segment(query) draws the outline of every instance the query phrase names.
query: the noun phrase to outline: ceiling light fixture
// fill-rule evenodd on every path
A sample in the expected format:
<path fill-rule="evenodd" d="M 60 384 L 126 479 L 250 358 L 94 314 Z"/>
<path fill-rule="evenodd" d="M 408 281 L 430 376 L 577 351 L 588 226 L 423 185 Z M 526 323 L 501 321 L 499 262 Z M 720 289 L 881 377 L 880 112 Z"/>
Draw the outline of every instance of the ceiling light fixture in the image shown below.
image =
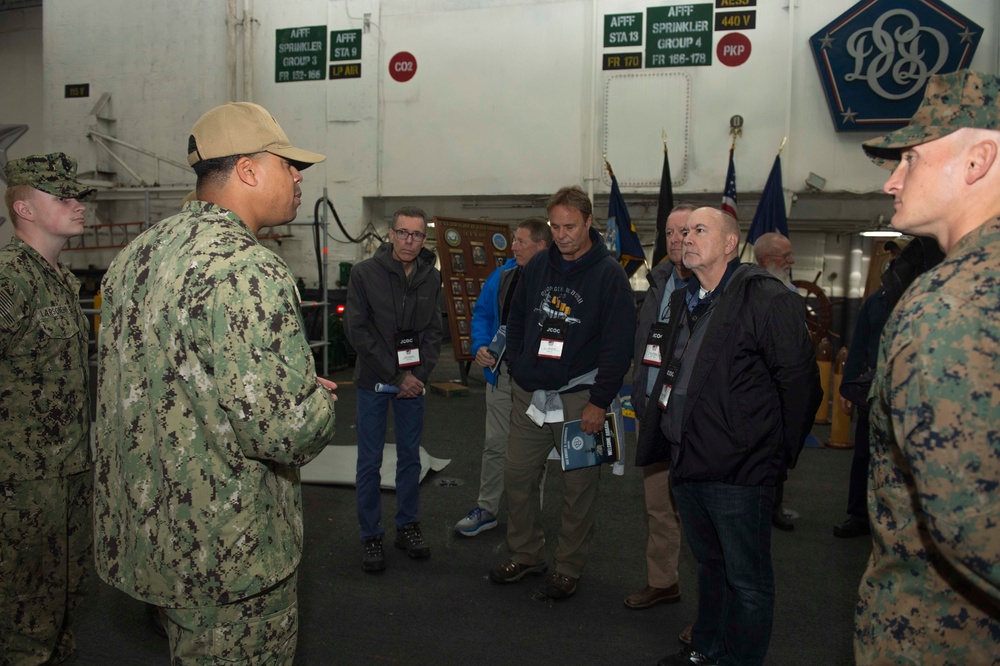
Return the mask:
<path fill-rule="evenodd" d="M 901 236 L 902 233 L 893 229 L 890 224 L 885 224 L 883 215 L 879 215 L 873 228 L 859 232 L 861 236 L 880 238 L 893 238 Z"/>

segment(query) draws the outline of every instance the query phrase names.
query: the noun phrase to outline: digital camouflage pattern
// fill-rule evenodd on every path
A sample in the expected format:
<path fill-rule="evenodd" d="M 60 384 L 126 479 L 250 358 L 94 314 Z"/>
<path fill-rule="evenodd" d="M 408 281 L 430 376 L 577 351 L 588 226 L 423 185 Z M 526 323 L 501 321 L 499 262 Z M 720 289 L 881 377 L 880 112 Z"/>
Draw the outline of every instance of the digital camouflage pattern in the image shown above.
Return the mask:
<path fill-rule="evenodd" d="M 295 655 L 298 625 L 297 587 L 296 574 L 275 587 L 259 595 L 223 606 L 171 609 L 164 610 L 170 621 L 166 625 L 171 651 L 175 664 L 204 664 L 208 666 L 230 663 L 246 666 L 291 666 Z"/>
<path fill-rule="evenodd" d="M 0 664 L 23 666 L 62 662 L 75 652 L 76 644 L 70 621 L 85 596 L 89 571 L 92 565 L 92 475 L 89 470 L 68 477 L 4 483 L 0 484 Z"/>
<path fill-rule="evenodd" d="M 87 340 L 89 327 L 79 303 L 79 282 L 66 266 L 60 266 L 62 276 L 33 248 L 16 237 L 0 251 L 0 663 L 39 664 L 69 656 L 75 646 L 68 622 L 89 567 L 91 539 L 89 435 L 90 423 L 89 374 Z"/>
<path fill-rule="evenodd" d="M 45 155 L 34 155 L 10 161 L 4 166 L 4 173 L 8 187 L 16 185 L 28 185 L 54 196 L 65 198 L 74 198 L 80 201 L 90 199 L 96 192 L 96 188 L 87 187 L 78 182 L 76 177 L 77 161 L 63 153 L 52 153 Z"/>
<path fill-rule="evenodd" d="M 113 261 L 102 283 L 103 295 L 95 486 L 95 556 L 98 573 L 112 585 L 140 599 L 165 607 L 229 604 L 270 588 L 294 572 L 301 557 L 303 530 L 298 468 L 317 455 L 334 434 L 334 398 L 318 384 L 303 326 L 294 279 L 285 262 L 264 247 L 235 214 L 208 202 L 194 201 L 139 236 Z"/>
<path fill-rule="evenodd" d="M 867 155 L 879 166 L 891 170 L 897 166 L 903 149 L 935 140 L 963 128 L 995 129 L 1000 126 L 1000 77 L 967 70 L 932 76 L 926 85 L 922 102 L 908 125 L 889 134 L 867 141 L 862 144 Z"/>
<path fill-rule="evenodd" d="M 79 282 L 69 269 L 60 265 L 62 276 L 32 247 L 15 237 L 0 252 L 0 482 L 62 477 L 89 469 L 88 460 L 90 417 L 89 372 L 87 342 L 89 325 L 79 303 Z"/>
<path fill-rule="evenodd" d="M 966 235 L 951 249 L 945 261 L 916 280 L 893 311 L 882 335 L 877 374 L 871 392 L 871 460 L 869 472 L 868 508 L 873 537 L 873 552 L 859 590 L 854 657 L 859 665 L 891 663 L 976 665 L 1000 663 L 1000 425 L 1000 220 L 993 220 Z"/>

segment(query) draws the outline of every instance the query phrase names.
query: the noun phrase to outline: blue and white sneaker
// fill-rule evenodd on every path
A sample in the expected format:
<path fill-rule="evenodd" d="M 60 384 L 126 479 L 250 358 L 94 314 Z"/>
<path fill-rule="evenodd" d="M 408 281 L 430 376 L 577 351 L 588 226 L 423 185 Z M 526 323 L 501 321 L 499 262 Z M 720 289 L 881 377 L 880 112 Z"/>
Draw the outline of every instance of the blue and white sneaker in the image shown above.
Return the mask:
<path fill-rule="evenodd" d="M 455 527 L 456 532 L 465 536 L 471 537 L 476 535 L 483 531 L 497 527 L 497 521 L 495 516 L 481 507 L 477 506 L 469 512 L 467 516 L 458 522 Z"/>

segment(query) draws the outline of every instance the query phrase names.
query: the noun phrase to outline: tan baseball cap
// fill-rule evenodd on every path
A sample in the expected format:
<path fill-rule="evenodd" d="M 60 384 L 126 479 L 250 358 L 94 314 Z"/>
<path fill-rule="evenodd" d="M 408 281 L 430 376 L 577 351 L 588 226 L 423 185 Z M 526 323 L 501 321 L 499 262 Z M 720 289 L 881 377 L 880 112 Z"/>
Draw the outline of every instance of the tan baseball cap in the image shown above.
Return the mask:
<path fill-rule="evenodd" d="M 236 102 L 216 107 L 202 115 L 195 124 L 189 137 L 188 162 L 192 166 L 204 160 L 239 155 L 267 152 L 283 157 L 294 164 L 300 171 L 316 163 L 322 162 L 326 159 L 324 155 L 293 147 L 287 136 L 270 113 L 259 105 L 247 102 Z"/>
<path fill-rule="evenodd" d="M 944 137 L 963 128 L 1000 129 L 1000 77 L 966 69 L 951 73 L 932 76 L 927 83 L 922 102 L 907 126 L 886 135 L 862 143 L 864 151 L 877 165 L 891 170 L 896 167 L 905 149 Z"/>

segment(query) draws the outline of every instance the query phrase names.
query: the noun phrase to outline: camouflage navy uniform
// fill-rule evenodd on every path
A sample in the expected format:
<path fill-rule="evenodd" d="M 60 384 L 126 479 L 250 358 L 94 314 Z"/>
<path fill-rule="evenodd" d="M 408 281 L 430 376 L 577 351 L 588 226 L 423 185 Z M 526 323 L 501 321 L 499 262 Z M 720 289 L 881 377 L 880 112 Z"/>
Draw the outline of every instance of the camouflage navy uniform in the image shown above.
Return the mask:
<path fill-rule="evenodd" d="M 334 396 L 319 386 L 303 327 L 294 280 L 285 262 L 262 246 L 236 214 L 205 201 L 191 201 L 177 215 L 160 222 L 137 238 L 113 261 L 102 283 L 103 297 L 95 494 L 96 566 L 103 580 L 133 596 L 164 608 L 171 619 L 167 632 L 222 623 L 215 631 L 215 656 L 255 661 L 263 650 L 294 650 L 297 627 L 294 575 L 302 553 L 303 530 L 298 468 L 316 456 L 334 435 Z M 197 629 L 191 636 L 170 635 L 175 663 L 183 663 L 183 640 L 199 641 Z"/>
<path fill-rule="evenodd" d="M 857 664 L 895 663 L 976 665 L 1000 663 L 1000 541 L 996 500 L 1000 478 L 1000 382 L 1000 220 L 992 220 L 955 243 L 942 265 L 918 278 L 894 310 L 882 336 L 878 372 L 871 393 L 872 454 L 869 475 L 868 507 L 874 543 L 873 552 L 859 591 L 855 648 Z"/>
<path fill-rule="evenodd" d="M 80 281 L 61 263 L 59 273 L 33 247 L 15 237 L 0 252 L 0 664 L 60 663 L 75 651 L 75 641 L 68 623 L 84 592 L 91 559 L 92 527 L 90 508 L 92 481 L 89 448 L 90 412 L 88 349 L 88 322 L 79 303 Z M 57 196 L 86 199 L 92 191 L 75 183 L 76 162 L 61 153 L 44 156 L 33 156 L 10 162 L 5 170 L 9 185 L 27 184 Z M 64 191 L 67 179 L 72 180 L 71 191 Z"/>

